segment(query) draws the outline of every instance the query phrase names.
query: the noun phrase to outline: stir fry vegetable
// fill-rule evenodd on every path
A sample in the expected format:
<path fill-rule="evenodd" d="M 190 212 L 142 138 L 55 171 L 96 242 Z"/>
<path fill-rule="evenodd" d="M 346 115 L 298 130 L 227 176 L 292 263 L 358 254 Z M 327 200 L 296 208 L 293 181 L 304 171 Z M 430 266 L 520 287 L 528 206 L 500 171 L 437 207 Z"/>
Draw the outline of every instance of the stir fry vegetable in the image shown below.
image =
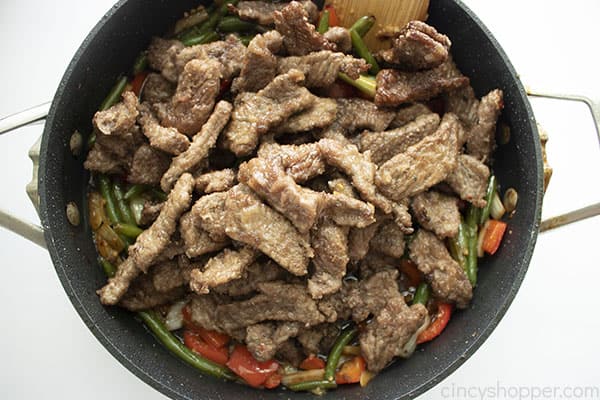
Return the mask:
<path fill-rule="evenodd" d="M 448 323 L 452 314 L 452 305 L 447 303 L 438 303 L 438 311 L 435 320 L 418 336 L 417 340 L 417 344 L 421 344 L 432 340 L 441 334 L 442 331 L 444 330 Z"/>

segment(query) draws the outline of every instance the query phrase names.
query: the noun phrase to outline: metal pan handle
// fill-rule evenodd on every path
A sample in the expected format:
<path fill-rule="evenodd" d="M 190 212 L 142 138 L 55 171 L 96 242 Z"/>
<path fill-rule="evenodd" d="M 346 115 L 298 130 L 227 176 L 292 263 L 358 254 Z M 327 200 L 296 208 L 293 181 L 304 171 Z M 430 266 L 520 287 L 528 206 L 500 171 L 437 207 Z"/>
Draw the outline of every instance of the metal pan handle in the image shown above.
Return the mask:
<path fill-rule="evenodd" d="M 540 231 L 542 232 L 595 216 L 600 215 L 600 203 L 596 203 L 564 214 L 552 217 L 543 221 L 540 226 Z M 527 92 L 529 96 L 561 100 L 581 102 L 587 105 L 592 115 L 594 122 L 599 145 L 600 145 L 600 103 L 585 96 L 561 93 L 552 93 L 534 90 L 527 87 Z"/>
<path fill-rule="evenodd" d="M 0 226 L 14 232 L 40 246 L 46 249 L 46 244 L 42 227 L 23 220 L 15 216 L 9 212 L 0 208 Z M 19 128 L 45 119 L 49 111 L 51 103 L 48 102 L 9 116 L 4 118 L 0 119 L 0 134 L 8 133 Z M 37 184 L 37 177 L 41 137 L 39 138 L 29 152 L 29 156 L 33 163 L 33 173 L 32 180 L 27 186 L 27 192 L 35 208 L 39 213 L 39 198 Z"/>

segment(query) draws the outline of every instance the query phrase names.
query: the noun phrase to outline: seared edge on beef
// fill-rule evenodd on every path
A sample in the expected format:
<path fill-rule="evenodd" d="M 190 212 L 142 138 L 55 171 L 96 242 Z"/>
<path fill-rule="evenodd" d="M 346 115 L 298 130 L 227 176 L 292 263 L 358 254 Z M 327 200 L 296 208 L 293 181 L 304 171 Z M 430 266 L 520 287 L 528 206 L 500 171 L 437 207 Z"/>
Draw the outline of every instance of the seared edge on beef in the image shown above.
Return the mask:
<path fill-rule="evenodd" d="M 491 155 L 495 148 L 495 144 L 496 122 L 503 108 L 503 92 L 498 89 L 492 91 L 482 98 L 479 104 L 477 112 L 477 123 L 469 133 L 467 137 L 467 153 L 486 163 L 490 162 Z"/>
<path fill-rule="evenodd" d="M 203 270 L 197 269 L 191 270 L 190 283 L 190 288 L 195 292 L 199 294 L 206 294 L 213 288 L 241 277 L 245 269 L 257 258 L 257 251 L 244 247 L 239 250 L 235 250 L 225 249 L 206 263 Z"/>
<path fill-rule="evenodd" d="M 478 207 L 482 207 L 486 205 L 485 198 L 490 171 L 486 165 L 474 157 L 466 154 L 461 154 L 458 158 L 458 164 L 452 173 L 447 176 L 446 182 L 462 199 L 471 203 Z"/>
<path fill-rule="evenodd" d="M 455 237 L 458 233 L 460 222 L 460 215 L 457 198 L 433 190 L 419 194 L 412 199 L 411 206 L 414 216 L 419 224 L 428 230 L 434 232 L 439 238 L 446 238 Z"/>
<path fill-rule="evenodd" d="M 166 154 L 146 144 L 142 144 L 134 153 L 129 173 L 127 177 L 128 182 L 133 184 L 158 185 L 161 178 L 168 168 L 170 163 L 170 157 Z"/>
<path fill-rule="evenodd" d="M 227 168 L 227 169 L 212 171 L 195 176 L 195 188 L 196 192 L 210 194 L 208 193 L 220 192 L 224 192 L 233 187 L 236 183 L 236 172 L 232 169 Z"/>
<path fill-rule="evenodd" d="M 161 126 L 153 113 L 150 106 L 146 103 L 142 103 L 139 107 L 139 113 L 138 121 L 142 129 L 144 134 L 149 140 L 152 147 L 172 155 L 178 155 L 187 150 L 190 145 L 189 139 L 184 135 L 179 132 L 176 128 L 172 128 Z"/>
<path fill-rule="evenodd" d="M 370 245 L 370 249 L 388 256 L 396 258 L 400 258 L 404 253 L 405 245 L 404 234 L 401 228 L 397 225 L 395 221 L 387 221 L 381 225 L 371 240 Z"/>
<path fill-rule="evenodd" d="M 294 322 L 290 322 L 272 323 L 266 322 L 248 326 L 246 329 L 246 336 L 245 341 L 249 351 L 259 361 L 267 361 L 273 358 L 283 343 L 287 342 L 291 338 L 297 336 L 301 328 L 301 324 Z"/>
<path fill-rule="evenodd" d="M 262 89 L 274 79 L 277 74 L 278 66 L 278 60 L 275 54 L 279 52 L 283 44 L 282 37 L 277 31 L 272 31 L 256 35 L 251 41 L 248 46 L 248 50 L 245 55 L 242 68 L 239 77 L 234 79 L 231 88 L 232 92 L 255 92 Z"/>
<path fill-rule="evenodd" d="M 129 132 L 135 123 L 138 113 L 137 109 L 138 103 L 137 97 L 132 91 L 127 91 L 122 94 L 123 101 L 119 102 L 106 110 L 96 112 L 92 121 L 95 128 L 106 135 L 114 135 L 118 136 Z"/>

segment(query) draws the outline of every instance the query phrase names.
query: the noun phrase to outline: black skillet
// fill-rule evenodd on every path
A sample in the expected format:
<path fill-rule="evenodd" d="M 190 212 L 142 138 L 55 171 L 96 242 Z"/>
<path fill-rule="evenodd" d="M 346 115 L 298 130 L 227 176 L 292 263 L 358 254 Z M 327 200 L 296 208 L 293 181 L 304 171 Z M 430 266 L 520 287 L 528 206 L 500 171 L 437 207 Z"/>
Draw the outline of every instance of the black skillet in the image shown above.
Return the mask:
<path fill-rule="evenodd" d="M 107 13 L 87 37 L 73 58 L 57 90 L 46 124 L 41 145 L 39 178 L 40 212 L 48 249 L 64 289 L 87 326 L 113 356 L 137 376 L 169 397 L 179 399 L 238 399 L 313 398 L 312 394 L 298 394 L 283 390 L 261 391 L 203 376 L 164 349 L 133 315 L 118 308 L 107 308 L 100 305 L 95 291 L 107 281 L 96 261 L 96 253 L 87 221 L 86 194 L 89 173 L 82 168 L 83 157 L 75 158 L 69 150 L 69 137 L 74 131 L 89 132 L 91 118 L 118 75 L 129 69 L 138 53 L 147 46 L 152 35 L 162 35 L 183 12 L 197 4 L 197 0 L 168 1 L 122 0 Z M 382 372 L 365 388 L 354 385 L 343 386 L 321 398 L 372 399 L 412 398 L 432 387 L 461 365 L 487 338 L 503 316 L 519 288 L 531 258 L 539 226 L 542 198 L 542 160 L 536 124 L 524 90 L 506 55 L 484 25 L 461 2 L 450 0 L 431 0 L 429 22 L 453 40 L 452 53 L 460 69 L 469 76 L 478 97 L 495 88 L 503 88 L 505 96 L 505 108 L 502 118 L 511 127 L 512 141 L 498 149 L 494 169 L 503 187 L 513 187 L 519 192 L 519 208 L 509 223 L 509 233 L 499 252 L 481 263 L 478 284 L 470 309 L 455 314 L 442 336 L 418 349 L 410 359 L 398 361 Z M 73 200 L 82 212 L 83 223 L 74 228 L 65 217 L 65 204 Z"/>

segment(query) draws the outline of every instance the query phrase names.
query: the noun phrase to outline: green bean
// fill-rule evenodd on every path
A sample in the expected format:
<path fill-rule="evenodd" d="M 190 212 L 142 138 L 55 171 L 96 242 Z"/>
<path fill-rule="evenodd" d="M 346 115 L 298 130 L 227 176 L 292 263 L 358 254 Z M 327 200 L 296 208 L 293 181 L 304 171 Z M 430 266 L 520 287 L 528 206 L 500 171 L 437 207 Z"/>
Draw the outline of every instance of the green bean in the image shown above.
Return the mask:
<path fill-rule="evenodd" d="M 113 182 L 113 191 L 116 202 L 122 221 L 128 224 L 132 225 L 136 224 L 135 220 L 128 205 L 125 200 L 124 196 L 124 192 L 120 184 Z"/>
<path fill-rule="evenodd" d="M 361 36 L 359 37 L 364 37 L 371 29 L 374 25 L 376 21 L 376 17 L 372 16 L 364 16 L 360 18 L 351 26 L 350 30 L 355 31 Z"/>
<path fill-rule="evenodd" d="M 430 295 L 430 290 L 428 284 L 424 282 L 422 282 L 418 287 L 415 293 L 412 304 L 419 304 L 426 305 Z"/>
<path fill-rule="evenodd" d="M 110 278 L 114 276 L 116 272 L 116 267 L 114 266 L 108 261 L 101 257 L 99 257 L 99 261 L 106 275 Z"/>
<path fill-rule="evenodd" d="M 195 368 L 208 375 L 223 379 L 231 380 L 235 380 L 236 376 L 227 368 L 197 355 L 180 342 L 178 338 L 173 335 L 164 325 L 163 323 L 153 311 L 139 311 L 138 315 L 161 343 L 174 354 Z"/>
<path fill-rule="evenodd" d="M 357 333 L 357 329 L 354 327 L 344 329 L 340 335 L 337 339 L 332 348 L 328 357 L 327 362 L 325 369 L 325 373 L 324 378 L 325 381 L 334 382 L 334 378 L 336 369 L 342 353 L 344 347 L 350 343 L 354 338 Z"/>
<path fill-rule="evenodd" d="M 119 101 L 120 97 L 124 90 L 127 84 L 127 77 L 123 76 L 118 79 L 116 83 L 111 90 L 108 95 L 102 103 L 99 109 L 101 111 L 105 110 L 111 107 Z"/>
<path fill-rule="evenodd" d="M 317 28 L 318 33 L 322 34 L 326 33 L 329 29 L 329 23 L 330 11 L 325 9 L 322 13 L 321 17 L 318 24 L 318 30 Z"/>
<path fill-rule="evenodd" d="M 100 191 L 106 202 L 106 211 L 111 223 L 116 224 L 121 222 L 121 217 L 118 211 L 115 201 L 114 195 L 111 187 L 111 183 L 108 177 L 104 175 L 99 175 L 98 180 Z"/>
<path fill-rule="evenodd" d="M 358 79 L 355 80 L 349 77 L 347 74 L 340 72 L 338 76 L 341 80 L 353 86 L 366 95 L 370 98 L 374 98 L 376 91 L 376 82 L 374 77 L 361 75 Z"/>
<path fill-rule="evenodd" d="M 239 18 L 235 16 L 227 16 L 222 19 L 217 26 L 217 31 L 224 33 L 232 33 L 251 32 L 257 30 L 265 30 L 258 27 L 260 26 L 253 23 L 246 21 L 244 21 Z"/>
<path fill-rule="evenodd" d="M 449 239 L 449 244 L 450 252 L 452 256 L 466 272 L 466 256 L 468 253 L 468 240 L 467 235 L 468 229 L 465 223 L 461 218 L 461 222 L 459 225 L 458 234 L 454 237 Z"/>
<path fill-rule="evenodd" d="M 468 251 L 466 265 L 466 272 L 472 286 L 475 287 L 477 279 L 477 251 L 478 229 L 478 225 L 480 210 L 472 205 L 470 205 L 467 211 L 466 224 L 468 235 L 467 234 L 468 242 Z"/>
<path fill-rule="evenodd" d="M 162 201 L 166 201 L 168 197 L 168 195 L 161 190 L 156 188 L 151 188 L 150 190 L 152 194 L 157 200 Z"/>
<path fill-rule="evenodd" d="M 491 207 L 495 192 L 496 192 L 497 182 L 495 175 L 491 174 L 489 180 L 485 199 L 487 204 L 482 208 L 480 217 L 479 221 L 479 225 L 482 226 L 489 219 Z"/>
<path fill-rule="evenodd" d="M 239 0 L 227 0 L 219 7 L 215 11 L 210 14 L 208 19 L 203 23 L 197 33 L 200 35 L 204 35 L 209 33 L 213 33 L 218 24 L 221 20 L 228 12 L 228 4 L 236 5 Z M 181 41 L 185 44 L 184 40 L 188 40 L 190 38 L 186 38 Z M 192 43 L 195 44 L 201 44 L 199 43 Z"/>
<path fill-rule="evenodd" d="M 120 223 L 116 225 L 115 225 L 114 229 L 116 232 L 125 236 L 128 238 L 133 239 L 135 240 L 143 231 L 142 229 L 135 225 L 124 223 Z"/>
<path fill-rule="evenodd" d="M 182 43 L 186 46 L 190 46 L 209 43 L 215 41 L 219 39 L 219 36 L 216 32 L 212 31 L 206 33 L 202 33 L 196 36 L 191 37 L 182 41 Z"/>
<path fill-rule="evenodd" d="M 287 388 L 293 391 L 309 391 L 321 389 L 325 390 L 330 389 L 336 389 L 337 385 L 335 381 L 321 380 L 323 381 L 315 381 L 303 382 L 287 386 Z"/>
<path fill-rule="evenodd" d="M 134 184 L 136 185 L 131 186 L 124 195 L 124 200 L 129 200 L 142 194 L 147 188 L 145 185 L 138 184 Z"/>
<path fill-rule="evenodd" d="M 243 36 L 238 36 L 242 44 L 247 47 L 254 38 L 256 36 L 252 35 L 241 35 Z"/>
<path fill-rule="evenodd" d="M 134 62 L 132 69 L 132 73 L 134 76 L 146 70 L 148 65 L 147 55 L 145 51 L 142 51 L 138 56 Z"/>
<path fill-rule="evenodd" d="M 90 149 L 91 149 L 94 144 L 95 144 L 96 140 L 96 136 L 94 132 L 92 132 L 88 138 L 87 144 L 87 148 Z"/>
<path fill-rule="evenodd" d="M 190 36 L 197 35 L 200 31 L 201 28 L 209 18 L 215 11 L 215 4 L 211 4 L 206 10 L 206 17 L 197 23 L 191 26 L 184 29 L 176 34 L 176 38 L 181 41 Z"/>
<path fill-rule="evenodd" d="M 356 52 L 358 56 L 366 60 L 371 66 L 370 73 L 375 75 L 381 70 L 377 62 L 367 47 L 362 38 L 357 31 L 350 30 L 352 42 L 353 47 Z"/>

